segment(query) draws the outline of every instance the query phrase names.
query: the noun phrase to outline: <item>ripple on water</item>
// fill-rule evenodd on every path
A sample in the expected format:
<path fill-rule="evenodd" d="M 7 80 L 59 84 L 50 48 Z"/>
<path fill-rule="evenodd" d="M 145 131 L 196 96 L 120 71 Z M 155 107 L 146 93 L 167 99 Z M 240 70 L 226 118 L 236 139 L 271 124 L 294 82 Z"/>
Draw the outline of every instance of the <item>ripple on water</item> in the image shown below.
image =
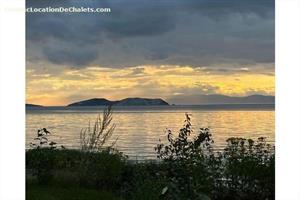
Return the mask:
<path fill-rule="evenodd" d="M 271 143 L 275 143 L 275 114 L 274 110 L 265 110 L 261 111 L 249 110 L 215 110 L 209 111 L 195 110 L 172 111 L 168 112 L 164 110 L 160 112 L 157 110 L 154 112 L 147 111 L 143 112 L 115 112 L 113 120 L 117 126 L 110 142 L 114 141 L 118 136 L 117 148 L 122 151 L 133 159 L 139 158 L 154 159 L 155 155 L 154 148 L 158 142 L 159 137 L 164 142 L 166 142 L 166 136 L 165 132 L 167 128 L 172 130 L 176 134 L 181 127 L 185 118 L 185 113 L 191 113 L 192 122 L 195 132 L 201 127 L 209 127 L 213 135 L 216 149 L 222 149 L 226 144 L 226 139 L 230 137 L 240 137 L 256 139 L 261 136 L 266 137 Z M 57 142 L 64 145 L 69 148 L 79 148 L 80 144 L 79 134 L 81 129 L 87 127 L 89 120 L 92 124 L 98 114 L 94 112 L 48 112 L 27 113 L 26 118 L 26 142 L 27 148 L 36 135 L 37 128 L 45 127 L 53 132 L 52 139 Z"/>

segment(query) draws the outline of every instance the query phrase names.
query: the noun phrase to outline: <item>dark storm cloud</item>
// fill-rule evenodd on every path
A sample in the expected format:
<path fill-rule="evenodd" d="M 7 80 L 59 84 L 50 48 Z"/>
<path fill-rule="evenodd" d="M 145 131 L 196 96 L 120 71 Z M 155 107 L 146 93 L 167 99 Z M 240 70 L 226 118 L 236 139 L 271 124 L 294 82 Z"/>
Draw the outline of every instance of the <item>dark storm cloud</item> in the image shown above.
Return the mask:
<path fill-rule="evenodd" d="M 40 59 L 56 64 L 62 64 L 77 67 L 84 67 L 90 64 L 94 64 L 109 67 L 122 67 L 149 64 L 172 64 L 196 66 L 223 63 L 241 63 L 274 62 L 274 0 L 162 0 L 158 1 L 134 0 L 123 1 L 119 0 L 110 1 L 80 0 L 72 0 L 68 1 L 60 0 L 27 0 L 27 7 L 64 6 L 110 7 L 112 11 L 111 13 L 95 14 L 46 13 L 42 14 L 35 13 L 27 14 L 26 22 L 27 26 L 26 32 L 27 48 L 31 48 L 27 54 L 27 59 L 36 58 L 38 54 Z"/>
<path fill-rule="evenodd" d="M 272 13 L 272 8 L 274 8 L 275 2 L 274 0 L 190 0 L 188 1 L 184 1 L 182 4 L 189 9 L 196 12 L 200 11 L 202 15 L 207 15 L 216 19 L 222 19 L 219 17 L 223 17 L 230 14 L 235 13 L 255 13 L 261 16 L 266 16 L 270 14 L 270 10 Z"/>
<path fill-rule="evenodd" d="M 52 48 L 48 48 L 44 49 L 43 53 L 46 55 L 49 61 L 55 64 L 67 64 L 80 65 L 89 64 L 91 61 L 96 59 L 97 57 L 96 49 L 87 47 L 85 46 L 84 48 L 76 47 L 73 48 L 69 46 L 65 46 L 68 48 L 57 48 L 59 47 L 57 44 L 56 46 Z M 79 48 L 81 49 L 76 49 Z M 76 59 L 73 58 L 75 57 Z"/>

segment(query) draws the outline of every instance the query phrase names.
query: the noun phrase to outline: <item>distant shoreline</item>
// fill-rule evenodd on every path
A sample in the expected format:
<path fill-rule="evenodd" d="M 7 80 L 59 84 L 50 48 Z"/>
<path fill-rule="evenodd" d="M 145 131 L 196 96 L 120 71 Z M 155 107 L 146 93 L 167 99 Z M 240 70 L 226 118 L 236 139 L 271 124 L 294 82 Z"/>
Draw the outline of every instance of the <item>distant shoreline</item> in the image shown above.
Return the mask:
<path fill-rule="evenodd" d="M 146 110 L 190 110 L 188 109 L 197 110 L 275 110 L 275 104 L 202 104 L 200 105 L 180 105 L 158 106 L 113 106 L 113 110 L 117 111 L 120 110 L 141 110 L 139 111 Z M 97 111 L 101 110 L 107 106 L 74 106 L 70 107 L 66 106 L 42 106 L 40 107 L 26 107 L 26 111 L 69 111 L 67 110 L 74 111 Z"/>
<path fill-rule="evenodd" d="M 275 96 L 255 95 L 245 96 L 241 97 L 235 96 L 229 96 L 223 95 L 213 94 L 211 95 L 198 95 L 195 100 L 195 96 L 177 96 L 168 102 L 161 98 L 153 98 L 131 97 L 119 100 L 110 100 L 103 98 L 95 98 L 74 102 L 67 105 L 61 106 L 54 106 L 57 107 L 79 107 L 100 106 L 108 106 L 110 105 L 115 107 L 124 106 L 133 106 L 131 107 L 140 106 L 196 106 L 219 105 L 275 105 Z M 27 102 L 26 107 L 42 107 L 41 105 L 37 105 L 28 103 Z M 47 107 L 52 107 L 51 105 Z"/>

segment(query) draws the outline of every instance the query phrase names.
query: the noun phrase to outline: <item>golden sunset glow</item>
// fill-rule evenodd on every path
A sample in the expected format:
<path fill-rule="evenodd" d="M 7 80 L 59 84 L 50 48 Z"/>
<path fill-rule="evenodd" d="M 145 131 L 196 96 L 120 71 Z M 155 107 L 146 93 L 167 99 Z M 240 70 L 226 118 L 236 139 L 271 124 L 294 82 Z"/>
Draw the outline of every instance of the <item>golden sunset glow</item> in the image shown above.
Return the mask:
<path fill-rule="evenodd" d="M 274 88 L 275 84 L 274 75 L 252 72 L 246 69 L 238 68 L 231 72 L 231 75 L 216 72 L 205 67 L 201 67 L 195 68 L 187 66 L 175 66 L 164 65 L 160 66 L 141 66 L 117 69 L 105 68 L 97 66 L 80 69 L 66 69 L 56 75 L 51 75 L 46 73 L 37 75 L 34 70 L 27 70 L 27 102 L 44 105 L 65 105 L 71 102 L 94 97 L 105 98 L 113 100 L 129 97 L 147 97 L 151 98 L 160 97 L 167 99 L 175 95 L 182 94 L 196 94 L 200 93 L 207 94 L 222 94 L 232 96 L 243 96 L 251 94 L 260 93 L 274 95 Z"/>

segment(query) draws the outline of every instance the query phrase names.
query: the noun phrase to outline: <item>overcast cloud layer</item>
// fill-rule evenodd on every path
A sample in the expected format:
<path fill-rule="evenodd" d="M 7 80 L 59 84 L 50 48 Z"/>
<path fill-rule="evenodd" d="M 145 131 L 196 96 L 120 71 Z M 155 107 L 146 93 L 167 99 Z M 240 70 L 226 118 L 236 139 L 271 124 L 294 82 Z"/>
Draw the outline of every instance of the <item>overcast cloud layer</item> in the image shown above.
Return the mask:
<path fill-rule="evenodd" d="M 27 7 L 62 6 L 74 6 L 105 7 L 111 8 L 112 13 L 92 14 L 77 14 L 57 13 L 39 14 L 35 13 L 27 14 L 27 33 L 26 37 L 27 43 L 27 54 L 28 68 L 40 68 L 36 63 L 48 63 L 58 67 L 84 68 L 91 65 L 113 68 L 121 68 L 142 65 L 160 65 L 164 64 L 175 65 L 188 65 L 193 67 L 208 66 L 219 69 L 221 64 L 226 72 L 226 65 L 230 68 L 237 66 L 246 65 L 252 66 L 258 63 L 274 63 L 274 0 L 159 0 L 155 1 L 143 0 L 112 0 L 108 1 L 82 0 L 53 0 L 49 1 L 27 0 Z M 275 70 L 269 68 L 269 72 Z"/>

